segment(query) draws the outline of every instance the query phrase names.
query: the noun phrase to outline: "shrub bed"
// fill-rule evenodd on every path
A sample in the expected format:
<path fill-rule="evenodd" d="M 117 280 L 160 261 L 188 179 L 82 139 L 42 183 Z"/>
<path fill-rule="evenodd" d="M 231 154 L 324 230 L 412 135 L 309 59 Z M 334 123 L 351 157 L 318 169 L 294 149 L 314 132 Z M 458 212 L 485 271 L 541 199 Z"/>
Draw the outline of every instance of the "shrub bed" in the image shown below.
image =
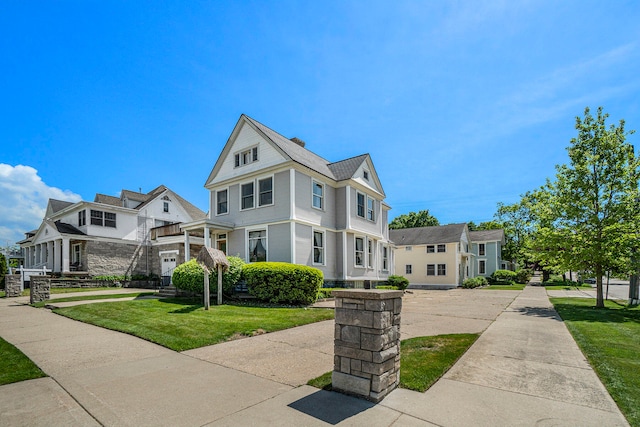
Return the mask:
<path fill-rule="evenodd" d="M 468 278 L 463 281 L 462 288 L 469 289 L 471 289 L 488 285 L 488 281 L 485 277 L 481 276 L 479 276 L 472 278 Z"/>
<path fill-rule="evenodd" d="M 319 270 L 308 266 L 277 262 L 257 262 L 243 266 L 243 275 L 249 289 L 249 293 L 258 299 L 267 302 L 281 304 L 292 304 L 309 305 L 316 301 L 320 289 L 323 283 L 323 273 Z"/>
<path fill-rule="evenodd" d="M 390 275 L 387 280 L 387 285 L 396 287 L 398 290 L 402 290 L 404 291 L 409 285 L 409 280 L 402 276 L 396 275 Z M 381 289 L 380 287 L 377 288 Z"/>

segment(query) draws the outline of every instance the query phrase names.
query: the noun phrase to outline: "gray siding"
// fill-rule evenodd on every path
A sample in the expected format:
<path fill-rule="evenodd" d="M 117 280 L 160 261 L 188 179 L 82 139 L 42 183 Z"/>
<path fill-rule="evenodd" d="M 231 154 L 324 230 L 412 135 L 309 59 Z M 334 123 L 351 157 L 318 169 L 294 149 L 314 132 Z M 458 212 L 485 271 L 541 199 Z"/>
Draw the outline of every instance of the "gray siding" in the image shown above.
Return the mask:
<path fill-rule="evenodd" d="M 347 195 L 346 187 L 342 187 L 334 190 L 334 194 L 336 215 L 336 229 L 345 229 L 347 224 L 346 218 L 347 214 L 346 193 Z"/>
<path fill-rule="evenodd" d="M 296 171 L 295 176 L 295 196 L 296 218 L 314 223 L 323 227 L 334 228 L 336 223 L 335 206 L 335 189 L 329 185 L 325 180 L 320 179 L 316 179 L 317 182 L 324 184 L 324 206 L 322 210 L 314 208 L 312 204 L 312 177 Z"/>
<path fill-rule="evenodd" d="M 270 225 L 268 228 L 268 261 L 287 262 L 291 262 L 291 232 L 289 223 L 284 223 L 282 224 Z"/>
<path fill-rule="evenodd" d="M 228 239 L 227 246 L 228 244 L 227 254 L 231 256 L 238 256 L 246 261 L 246 252 L 245 229 L 241 228 L 228 233 Z"/>
<path fill-rule="evenodd" d="M 312 227 L 301 224 L 296 224 L 295 227 L 295 259 L 294 263 L 299 264 L 303 264 L 311 266 L 313 258 L 312 257 Z"/>
<path fill-rule="evenodd" d="M 380 208 L 380 203 L 377 199 L 375 202 L 375 209 L 376 213 L 375 222 L 366 219 L 366 197 L 365 199 L 365 219 L 357 215 L 357 195 L 358 191 L 354 188 L 351 188 L 351 195 L 350 199 L 351 211 L 351 228 L 361 231 L 381 236 L 382 234 L 382 229 L 380 225 L 382 220 L 379 216 Z"/>

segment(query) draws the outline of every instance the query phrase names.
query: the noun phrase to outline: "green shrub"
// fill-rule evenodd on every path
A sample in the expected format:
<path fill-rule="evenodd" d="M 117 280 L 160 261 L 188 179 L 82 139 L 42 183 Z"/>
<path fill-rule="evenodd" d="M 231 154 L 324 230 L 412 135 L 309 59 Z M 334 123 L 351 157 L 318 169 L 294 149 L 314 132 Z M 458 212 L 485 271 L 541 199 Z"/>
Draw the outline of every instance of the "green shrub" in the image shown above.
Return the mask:
<path fill-rule="evenodd" d="M 479 276 L 472 278 L 468 278 L 463 281 L 462 288 L 471 289 L 488 285 L 488 281 L 485 277 L 481 276 Z"/>
<path fill-rule="evenodd" d="M 497 282 L 508 282 L 515 281 L 517 277 L 517 276 L 516 272 L 511 271 L 507 270 L 496 270 L 491 276 L 492 279 Z"/>
<path fill-rule="evenodd" d="M 173 285 L 178 289 L 195 293 L 200 294 L 204 293 L 204 268 L 194 259 L 190 260 L 177 266 L 173 271 L 172 280 Z"/>
<path fill-rule="evenodd" d="M 204 268 L 194 259 L 193 259 L 176 267 L 173 272 L 172 281 L 174 286 L 179 289 L 199 294 L 203 294 L 204 290 Z M 237 257 L 227 257 L 230 265 L 228 270 L 223 273 L 222 281 L 223 285 L 223 294 L 230 295 L 233 291 L 234 287 L 240 278 L 244 264 L 243 260 Z M 211 294 L 217 294 L 217 270 L 209 274 L 209 288 Z"/>
<path fill-rule="evenodd" d="M 321 299 L 332 298 L 332 293 L 334 290 L 341 289 L 345 289 L 343 288 L 326 288 L 322 287 L 318 290 L 318 294 L 317 299 Z"/>
<path fill-rule="evenodd" d="M 532 270 L 526 269 L 520 269 L 516 271 L 516 277 L 515 281 L 518 283 L 522 284 L 526 284 L 530 281 L 533 274 Z"/>
<path fill-rule="evenodd" d="M 376 289 L 385 290 L 399 290 L 397 286 L 386 285 L 382 285 L 380 286 L 376 286 Z"/>
<path fill-rule="evenodd" d="M 246 281 L 250 294 L 263 301 L 272 303 L 283 304 L 308 305 L 315 302 L 323 282 L 323 273 L 319 270 L 308 266 L 277 262 L 257 262 L 243 266 L 243 276 Z"/>
<path fill-rule="evenodd" d="M 402 290 L 404 291 L 409 285 L 409 280 L 402 276 L 396 275 L 390 275 L 388 278 L 387 282 L 389 286 L 393 286 L 397 287 L 398 290 Z"/>
<path fill-rule="evenodd" d="M 124 275 L 97 275 L 99 276 L 94 276 L 93 279 L 97 281 L 114 282 L 124 281 L 129 280 L 129 277 Z"/>

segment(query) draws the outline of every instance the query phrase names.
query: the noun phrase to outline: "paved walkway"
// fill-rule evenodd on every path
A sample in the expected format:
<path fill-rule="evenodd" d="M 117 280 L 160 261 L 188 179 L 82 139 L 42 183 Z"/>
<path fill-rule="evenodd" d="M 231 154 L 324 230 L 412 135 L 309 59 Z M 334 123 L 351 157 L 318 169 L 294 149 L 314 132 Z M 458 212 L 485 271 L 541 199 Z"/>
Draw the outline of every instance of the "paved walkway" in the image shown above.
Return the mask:
<path fill-rule="evenodd" d="M 16 299 L 0 299 L 0 334 L 38 364 L 51 377 L 0 386 L 0 425 L 66 425 L 186 425 L 280 425 L 465 426 L 562 425 L 605 426 L 628 425 L 547 300 L 544 288 L 527 287 L 523 292 L 478 290 L 416 291 L 404 298 L 402 332 L 404 337 L 456 332 L 484 332 L 480 338 L 450 371 L 425 394 L 397 389 L 378 405 L 300 384 L 332 368 L 332 321 L 178 353 L 131 336 L 76 322 L 43 310 L 18 304 Z"/>

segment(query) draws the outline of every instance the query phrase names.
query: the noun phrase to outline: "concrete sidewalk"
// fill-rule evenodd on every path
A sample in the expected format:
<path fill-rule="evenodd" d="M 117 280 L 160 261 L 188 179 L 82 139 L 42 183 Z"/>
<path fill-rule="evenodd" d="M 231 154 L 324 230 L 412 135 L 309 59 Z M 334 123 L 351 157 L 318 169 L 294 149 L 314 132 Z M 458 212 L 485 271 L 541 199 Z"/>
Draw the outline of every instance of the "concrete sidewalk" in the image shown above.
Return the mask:
<path fill-rule="evenodd" d="M 6 299 L 0 300 L 0 336 L 19 348 L 52 377 L 0 386 L 0 425 L 291 425 L 458 426 L 567 425 L 628 425 L 547 300 L 544 288 L 527 287 L 523 292 L 475 290 L 425 291 L 407 295 L 403 305 L 402 337 L 458 332 L 484 332 L 480 338 L 450 371 L 425 394 L 397 389 L 378 405 L 299 384 L 332 368 L 333 322 L 325 322 L 180 353 L 172 351 L 131 336 L 76 322 L 40 309 L 23 306 Z"/>

